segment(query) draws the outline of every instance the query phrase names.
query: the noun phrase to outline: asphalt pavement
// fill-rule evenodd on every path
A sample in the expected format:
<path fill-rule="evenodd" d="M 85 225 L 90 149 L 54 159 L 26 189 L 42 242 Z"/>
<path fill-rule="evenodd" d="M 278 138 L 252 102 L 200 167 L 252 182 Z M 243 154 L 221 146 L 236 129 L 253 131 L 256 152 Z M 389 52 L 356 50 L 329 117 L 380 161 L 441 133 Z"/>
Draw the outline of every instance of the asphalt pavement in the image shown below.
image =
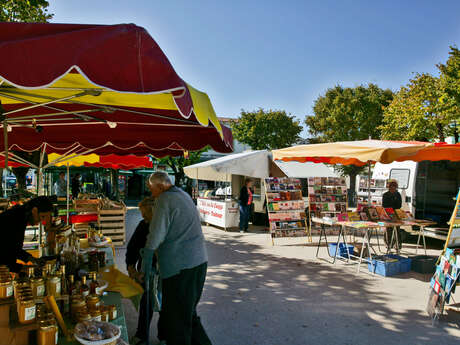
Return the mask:
<path fill-rule="evenodd" d="M 316 249 L 306 243 L 305 238 L 279 239 L 273 247 L 268 235 L 262 231 L 246 233 L 228 232 L 208 226 L 203 226 L 209 257 L 207 280 L 198 311 L 207 332 L 214 345 L 238 345 L 261 344 L 271 345 L 338 344 L 344 345 L 367 344 L 429 344 L 433 343 L 452 344 L 460 341 L 460 314 L 449 310 L 440 322 L 433 324 L 425 311 L 428 297 L 430 276 L 411 272 L 387 278 L 366 274 L 367 268 L 363 268 L 362 273 L 356 274 L 356 267 L 339 263 L 334 265 L 314 257 Z M 131 337 L 135 332 L 137 323 L 137 313 L 129 300 L 125 300 L 123 304 L 127 320 L 128 331 Z M 129 209 L 127 217 L 127 236 L 128 240 L 141 217 L 137 209 Z M 119 269 L 125 270 L 124 258 L 126 249 L 118 248 L 116 258 Z M 152 340 L 156 339 L 156 314 L 151 326 Z M 321 257 L 327 258 L 326 248 L 320 248 Z M 413 251 L 413 244 L 405 250 Z M 430 254 L 440 253 L 431 249 Z"/>

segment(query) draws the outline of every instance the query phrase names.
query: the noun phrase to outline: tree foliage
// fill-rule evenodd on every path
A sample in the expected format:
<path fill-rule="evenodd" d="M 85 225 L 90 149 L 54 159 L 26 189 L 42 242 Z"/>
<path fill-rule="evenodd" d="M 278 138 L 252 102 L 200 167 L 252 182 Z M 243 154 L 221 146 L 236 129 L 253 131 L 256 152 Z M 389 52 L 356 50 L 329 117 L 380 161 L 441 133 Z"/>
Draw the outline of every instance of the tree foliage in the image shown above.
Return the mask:
<path fill-rule="evenodd" d="M 53 14 L 48 13 L 49 2 L 44 0 L 0 0 L 0 21 L 7 22 L 46 22 L 52 18 Z"/>
<path fill-rule="evenodd" d="M 392 91 L 388 89 L 384 90 L 372 83 L 367 86 L 360 86 L 353 88 L 345 88 L 339 85 L 333 88 L 328 89 L 325 94 L 320 96 L 315 100 L 313 110 L 315 115 L 306 117 L 305 122 L 314 141 L 319 142 L 350 141 L 353 140 L 364 140 L 370 137 L 375 138 L 380 138 L 380 130 L 378 128 L 382 121 L 384 107 L 390 103 L 393 97 Z"/>
<path fill-rule="evenodd" d="M 324 95 L 319 96 L 314 103 L 313 111 L 315 115 L 306 117 L 305 122 L 312 137 L 309 141 L 313 143 L 343 141 L 364 140 L 370 137 L 375 138 L 380 138 L 380 132 L 379 127 L 382 122 L 383 114 L 383 110 L 391 101 L 393 97 L 392 91 L 388 89 L 384 90 L 374 84 L 370 84 L 366 86 L 362 85 L 354 88 L 345 88 L 339 85 L 333 88 L 329 88 Z M 350 191 L 354 192 L 356 177 L 363 169 L 363 167 L 338 165 L 334 167 L 342 176 L 346 175 L 350 176 Z"/>
<path fill-rule="evenodd" d="M 380 128 L 382 131 L 382 138 L 394 140 L 417 140 L 428 141 L 434 139 L 445 141 L 446 136 L 451 132 L 449 125 L 458 113 L 458 108 L 453 101 L 453 98 L 446 95 L 441 85 L 441 79 L 428 74 L 416 74 L 415 78 L 411 79 L 407 85 L 402 87 L 396 94 L 391 104 L 385 109 L 383 123 Z"/>
<path fill-rule="evenodd" d="M 169 156 L 164 158 L 158 159 L 156 160 L 161 164 L 166 165 L 172 169 L 175 179 L 175 185 L 179 187 L 185 187 L 185 191 L 191 195 L 192 187 L 192 180 L 186 177 L 184 170 L 184 167 L 195 164 L 200 162 L 201 157 L 203 153 L 209 150 L 209 146 L 198 151 L 188 153 L 182 156 L 174 157 Z"/>
<path fill-rule="evenodd" d="M 441 73 L 440 76 L 440 83 L 441 87 L 445 94 L 444 93 L 442 101 L 449 102 L 444 100 L 444 98 L 451 97 L 454 101 L 456 106 L 460 109 L 460 51 L 458 48 L 450 46 L 449 58 L 445 64 L 438 64 L 437 66 Z"/>
<path fill-rule="evenodd" d="M 240 142 L 249 145 L 253 150 L 272 149 L 278 149 L 291 146 L 300 139 L 299 135 L 302 131 L 302 127 L 294 116 L 288 115 L 285 111 L 279 110 L 270 110 L 266 111 L 260 107 L 257 111 L 249 112 L 242 110 L 241 115 L 232 125 L 232 130 L 234 138 Z"/>

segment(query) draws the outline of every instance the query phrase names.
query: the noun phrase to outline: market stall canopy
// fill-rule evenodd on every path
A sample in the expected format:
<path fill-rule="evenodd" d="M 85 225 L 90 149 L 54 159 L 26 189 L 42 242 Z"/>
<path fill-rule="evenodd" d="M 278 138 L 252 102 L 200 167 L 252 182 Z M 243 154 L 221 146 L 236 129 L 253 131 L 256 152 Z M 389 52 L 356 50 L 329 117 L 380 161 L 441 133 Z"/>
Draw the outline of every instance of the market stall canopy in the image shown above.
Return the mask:
<path fill-rule="evenodd" d="M 231 175 L 239 175 L 260 178 L 265 178 L 269 176 L 269 158 L 272 154 L 266 150 L 261 150 L 259 151 L 252 151 L 228 155 L 215 159 L 184 167 L 185 174 L 190 178 L 202 180 L 217 181 L 231 181 Z"/>
<path fill-rule="evenodd" d="M 412 160 L 417 158 L 417 153 L 424 149 L 437 147 L 433 143 L 412 141 L 395 141 L 373 140 L 364 140 L 360 141 L 349 141 L 295 146 L 273 151 L 273 158 L 276 160 L 319 163 L 337 164 L 362 166 L 368 163 L 380 162 L 385 164 L 395 161 Z M 431 156 L 435 159 L 435 154 Z"/>
<path fill-rule="evenodd" d="M 294 161 L 285 162 L 278 160 L 274 162 L 287 177 L 294 178 L 322 177 L 340 177 L 340 175 L 335 172 L 333 168 L 328 166 L 325 164 L 308 162 L 306 163 L 302 163 Z"/>
<path fill-rule="evenodd" d="M 121 156 L 112 154 L 110 155 L 102 156 L 94 154 L 77 156 L 67 158 L 60 162 L 60 158 L 64 156 L 54 153 L 48 154 L 48 160 L 56 162 L 55 166 L 59 167 L 66 166 L 81 167 L 81 166 L 88 167 L 104 168 L 120 170 L 128 170 L 144 168 L 152 168 L 153 164 L 152 160 L 146 156 L 141 157 L 132 155 L 127 155 Z"/>
<path fill-rule="evenodd" d="M 219 122 L 207 95 L 184 82 L 177 74 L 160 48 L 144 29 L 133 24 L 100 25 L 31 23 L 0 23 L 0 100 L 3 106 L 3 115 L 0 121 L 4 127 L 3 138 L 0 142 L 0 151 L 7 149 L 30 151 L 42 149 L 48 153 L 89 152 L 100 154 L 152 154 L 159 157 L 167 155 L 181 155 L 185 151 L 198 150 L 208 145 L 218 152 L 231 152 L 233 143 L 231 131 Z M 6 131 L 8 144 L 4 144 Z"/>

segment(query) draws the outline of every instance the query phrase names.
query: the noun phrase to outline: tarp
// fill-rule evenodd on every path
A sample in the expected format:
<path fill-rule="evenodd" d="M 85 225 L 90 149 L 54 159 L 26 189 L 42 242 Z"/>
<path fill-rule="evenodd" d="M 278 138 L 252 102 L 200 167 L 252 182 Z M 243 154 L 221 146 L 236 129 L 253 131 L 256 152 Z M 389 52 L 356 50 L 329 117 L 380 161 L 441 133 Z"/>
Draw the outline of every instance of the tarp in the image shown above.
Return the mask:
<path fill-rule="evenodd" d="M 190 178 L 202 180 L 217 181 L 226 181 L 231 182 L 231 175 L 237 175 L 248 176 L 258 178 L 265 178 L 269 176 L 269 158 L 271 154 L 268 150 L 261 150 L 259 151 L 252 151 L 228 155 L 215 159 L 199 163 L 185 167 L 184 170 L 185 174 Z"/>
<path fill-rule="evenodd" d="M 384 163 L 390 163 L 396 160 L 412 160 L 419 151 L 426 148 L 434 147 L 433 143 L 411 141 L 413 142 L 395 141 L 371 140 L 364 140 L 360 141 L 352 141 L 305 145 L 300 145 L 272 151 L 274 160 L 305 162 L 351 165 L 350 164 L 361 166 L 366 164 L 379 162 Z"/>
<path fill-rule="evenodd" d="M 149 157 L 143 156 L 142 157 L 131 155 L 120 156 L 118 155 L 111 155 L 101 156 L 94 154 L 84 155 L 74 157 L 70 157 L 63 162 L 59 162 L 54 165 L 58 167 L 67 166 L 79 167 L 83 166 L 88 167 L 107 168 L 119 170 L 127 170 L 143 168 L 152 168 L 153 164 Z M 60 159 L 62 156 L 58 154 L 52 153 L 48 155 L 48 160 L 52 161 Z"/>
<path fill-rule="evenodd" d="M 219 123 L 208 96 L 189 85 L 180 78 L 160 48 L 144 29 L 133 24 L 97 25 L 33 23 L 0 23 L 0 97 L 8 123 L 8 145 L 10 149 L 30 151 L 45 148 L 46 152 L 64 153 L 77 147 L 82 151 L 91 149 L 98 154 L 153 154 L 158 156 L 183 154 L 184 150 L 197 150 L 209 145 L 218 152 L 231 152 L 233 143 L 231 131 Z M 0 131 L 0 150 L 5 150 L 2 130 Z"/>
<path fill-rule="evenodd" d="M 340 177 L 340 175 L 335 172 L 333 168 L 321 163 L 315 163 L 309 162 L 305 163 L 301 163 L 294 161 L 285 162 L 277 160 L 275 163 L 287 177 L 294 178 L 322 177 Z"/>

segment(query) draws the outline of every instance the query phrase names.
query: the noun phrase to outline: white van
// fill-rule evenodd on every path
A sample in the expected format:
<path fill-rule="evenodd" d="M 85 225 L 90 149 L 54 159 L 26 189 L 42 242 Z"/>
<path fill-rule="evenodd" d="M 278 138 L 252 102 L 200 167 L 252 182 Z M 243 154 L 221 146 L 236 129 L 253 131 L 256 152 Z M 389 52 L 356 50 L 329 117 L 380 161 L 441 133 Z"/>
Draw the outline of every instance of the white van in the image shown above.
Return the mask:
<path fill-rule="evenodd" d="M 455 198 L 460 186 L 460 162 L 441 161 L 433 162 L 426 161 L 420 162 L 406 161 L 404 162 L 394 162 L 390 164 L 385 164 L 377 163 L 373 169 L 372 179 L 381 180 L 396 179 L 398 182 L 398 189 L 401 194 L 403 202 L 403 209 L 410 211 L 416 218 L 423 219 L 431 219 L 437 222 L 440 227 L 446 227 L 455 206 Z M 371 188 L 371 200 L 378 200 L 386 190 L 386 188 Z M 358 195 L 362 194 L 363 190 L 358 190 Z"/>

